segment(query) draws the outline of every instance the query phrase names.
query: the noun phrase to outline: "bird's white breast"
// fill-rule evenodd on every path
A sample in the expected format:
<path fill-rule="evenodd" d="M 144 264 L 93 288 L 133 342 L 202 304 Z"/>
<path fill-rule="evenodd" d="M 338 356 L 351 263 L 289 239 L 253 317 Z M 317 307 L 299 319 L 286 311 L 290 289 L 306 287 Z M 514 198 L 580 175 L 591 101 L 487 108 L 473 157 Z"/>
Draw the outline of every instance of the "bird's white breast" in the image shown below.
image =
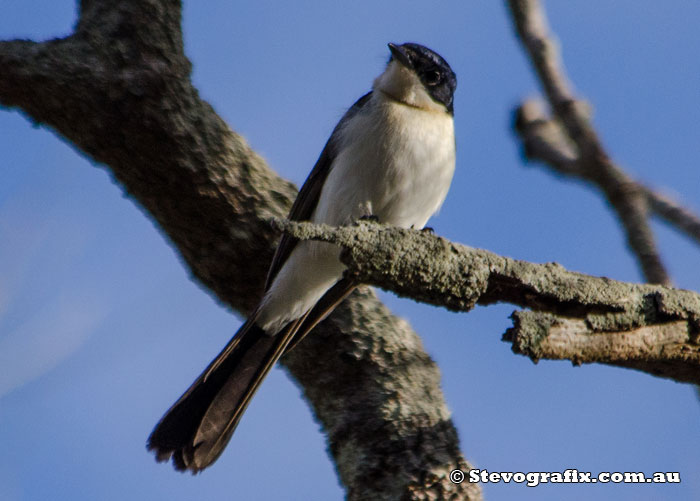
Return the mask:
<path fill-rule="evenodd" d="M 422 228 L 432 214 L 438 210 L 444 200 L 453 175 L 455 163 L 455 144 L 452 116 L 444 112 L 429 111 L 397 102 L 376 90 L 363 113 L 359 113 L 346 123 L 342 131 L 338 154 L 323 189 L 313 218 L 315 222 L 337 225 L 347 224 L 360 217 L 370 215 L 378 217 L 381 222 L 403 227 Z"/>

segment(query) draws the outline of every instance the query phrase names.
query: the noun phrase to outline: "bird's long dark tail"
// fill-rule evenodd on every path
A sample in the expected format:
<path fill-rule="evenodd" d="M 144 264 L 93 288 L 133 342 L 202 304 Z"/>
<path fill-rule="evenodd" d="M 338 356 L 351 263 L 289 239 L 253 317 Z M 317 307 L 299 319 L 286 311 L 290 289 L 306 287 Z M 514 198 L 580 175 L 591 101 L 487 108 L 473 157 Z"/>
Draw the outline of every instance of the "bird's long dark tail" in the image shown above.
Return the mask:
<path fill-rule="evenodd" d="M 273 336 L 268 335 L 250 320 L 244 324 L 230 342 L 202 374 L 167 412 L 156 426 L 148 440 L 148 448 L 155 452 L 158 461 L 167 461 L 171 456 L 176 469 L 196 473 L 213 463 L 225 448 L 250 400 L 266 375 L 278 360 L 304 320 L 303 318 L 289 324 L 280 332 Z"/>
<path fill-rule="evenodd" d="M 279 332 L 273 336 L 269 336 L 250 319 L 246 322 L 222 351 L 182 396 L 167 412 L 156 426 L 148 440 L 148 448 L 155 452 L 158 461 L 166 461 L 172 457 L 176 469 L 196 473 L 207 467 L 217 459 L 229 441 L 250 400 L 267 374 L 282 355 L 294 347 L 354 289 L 356 284 L 348 279 L 341 279 L 324 295 L 312 309 L 300 318 L 289 323 Z"/>

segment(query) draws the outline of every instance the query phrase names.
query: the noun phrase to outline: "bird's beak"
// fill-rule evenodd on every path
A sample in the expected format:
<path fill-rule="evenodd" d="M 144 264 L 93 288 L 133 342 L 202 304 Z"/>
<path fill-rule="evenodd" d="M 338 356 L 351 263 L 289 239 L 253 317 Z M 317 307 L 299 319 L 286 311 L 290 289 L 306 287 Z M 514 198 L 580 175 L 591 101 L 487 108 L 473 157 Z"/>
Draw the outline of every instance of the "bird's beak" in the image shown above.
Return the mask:
<path fill-rule="evenodd" d="M 410 59 L 407 52 L 402 47 L 397 45 L 393 43 L 389 43 L 388 46 L 392 54 L 393 58 L 406 67 L 411 68 L 412 66 Z"/>

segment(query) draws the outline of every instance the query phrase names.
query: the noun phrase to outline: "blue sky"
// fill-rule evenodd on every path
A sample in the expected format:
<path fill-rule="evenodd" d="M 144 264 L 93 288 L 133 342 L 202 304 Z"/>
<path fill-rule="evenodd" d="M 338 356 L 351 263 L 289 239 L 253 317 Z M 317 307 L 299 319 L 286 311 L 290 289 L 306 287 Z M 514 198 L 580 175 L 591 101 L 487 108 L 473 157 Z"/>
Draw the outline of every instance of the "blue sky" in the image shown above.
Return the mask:
<path fill-rule="evenodd" d="M 0 112 L 0 420 L 0 500 L 245 499 L 329 500 L 343 497 L 318 428 L 297 389 L 280 369 L 273 371 L 249 409 L 223 457 L 197 478 L 179 474 L 147 455 L 144 442 L 153 425 L 235 331 L 241 319 L 219 305 L 193 281 L 163 236 L 106 173 L 45 127 L 37 127 L 14 110 Z M 500 2 L 246 2 L 211 1 L 184 4 L 186 51 L 193 63 L 193 78 L 202 95 L 282 175 L 301 184 L 335 123 L 354 100 L 366 92 L 388 57 L 387 42 L 417 41 L 437 50 L 448 60 L 460 79 L 455 102 L 458 158 L 454 183 L 441 213 L 429 223 L 441 236 L 510 256 L 538 262 L 556 261 L 573 270 L 630 281 L 641 280 L 615 219 L 597 194 L 589 188 L 553 177 L 537 166 L 523 166 L 509 123 L 513 105 L 539 91 Z M 503 304 L 459 315 L 380 292 L 393 311 L 409 320 L 442 370 L 444 391 L 459 432 L 464 453 L 478 467 L 496 471 L 680 471 L 681 485 L 485 486 L 486 499 L 700 499 L 700 404 L 690 387 L 624 370 L 544 361 L 536 366 L 499 341 L 514 307 Z M 549 1 L 547 10 L 576 90 L 594 105 L 596 125 L 610 153 L 630 174 L 700 210 L 700 72 L 698 68 L 700 4 L 693 0 Z M 1 3 L 0 37 L 45 39 L 69 33 L 75 21 L 74 1 L 27 0 Z M 675 232 L 655 222 L 660 248 L 677 286 L 700 291 L 700 249 Z"/>

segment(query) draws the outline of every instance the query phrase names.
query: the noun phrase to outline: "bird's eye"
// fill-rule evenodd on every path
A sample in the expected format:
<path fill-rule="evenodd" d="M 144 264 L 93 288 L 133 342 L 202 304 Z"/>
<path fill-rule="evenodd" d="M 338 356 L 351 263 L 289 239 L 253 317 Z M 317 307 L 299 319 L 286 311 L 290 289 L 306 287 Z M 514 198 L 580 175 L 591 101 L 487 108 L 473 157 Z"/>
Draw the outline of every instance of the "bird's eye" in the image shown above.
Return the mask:
<path fill-rule="evenodd" d="M 432 70 L 427 72 L 424 77 L 426 84 L 430 85 L 431 86 L 437 85 L 441 80 L 441 73 L 435 70 Z"/>

